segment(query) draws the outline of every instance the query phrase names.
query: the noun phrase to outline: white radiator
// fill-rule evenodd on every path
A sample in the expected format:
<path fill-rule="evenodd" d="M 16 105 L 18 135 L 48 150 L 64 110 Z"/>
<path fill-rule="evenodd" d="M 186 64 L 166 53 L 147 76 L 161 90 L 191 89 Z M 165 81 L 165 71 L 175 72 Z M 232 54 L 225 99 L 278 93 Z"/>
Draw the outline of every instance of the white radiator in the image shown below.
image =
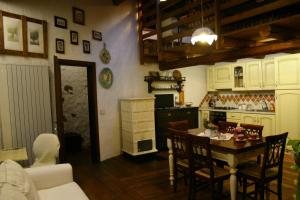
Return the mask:
<path fill-rule="evenodd" d="M 28 155 L 28 161 L 23 163 L 25 165 L 31 164 L 34 160 L 32 152 L 32 145 L 34 140 L 40 133 L 47 132 L 52 132 L 51 102 L 50 98 L 49 79 L 49 71 L 48 66 L 20 65 L 0 64 L 0 148 L 3 149 L 26 147 Z"/>

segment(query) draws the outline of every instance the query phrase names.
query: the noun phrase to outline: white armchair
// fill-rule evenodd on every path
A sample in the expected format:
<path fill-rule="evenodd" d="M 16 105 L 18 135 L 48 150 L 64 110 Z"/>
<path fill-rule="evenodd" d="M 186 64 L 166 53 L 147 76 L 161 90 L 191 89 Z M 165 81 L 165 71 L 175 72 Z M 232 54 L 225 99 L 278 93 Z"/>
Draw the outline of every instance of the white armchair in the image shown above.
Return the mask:
<path fill-rule="evenodd" d="M 55 165 L 51 165 L 24 169 L 29 175 L 38 191 L 39 196 L 41 200 L 64 200 L 68 199 L 77 200 L 88 200 L 88 198 L 78 185 L 78 184 L 73 181 L 73 177 L 72 166 L 69 164 L 59 164 Z"/>

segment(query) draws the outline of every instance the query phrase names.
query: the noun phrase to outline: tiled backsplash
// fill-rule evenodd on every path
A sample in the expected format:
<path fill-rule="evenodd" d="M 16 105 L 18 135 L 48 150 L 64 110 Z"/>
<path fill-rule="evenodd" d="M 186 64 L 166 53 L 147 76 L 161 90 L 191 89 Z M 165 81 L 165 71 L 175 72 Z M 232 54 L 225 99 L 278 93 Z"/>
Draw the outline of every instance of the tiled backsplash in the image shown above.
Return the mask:
<path fill-rule="evenodd" d="M 214 96 L 218 97 L 217 98 L 216 105 L 214 106 L 221 107 L 233 107 L 237 108 L 241 105 L 247 105 L 251 107 L 253 109 L 261 109 L 262 103 L 263 102 L 265 101 L 267 105 L 269 111 L 275 111 L 275 95 L 274 91 L 268 91 L 260 92 L 256 91 L 250 92 L 249 91 L 245 92 L 223 91 L 221 92 L 211 92 L 207 93 L 205 97 L 203 99 L 199 107 L 208 107 L 209 100 Z"/>

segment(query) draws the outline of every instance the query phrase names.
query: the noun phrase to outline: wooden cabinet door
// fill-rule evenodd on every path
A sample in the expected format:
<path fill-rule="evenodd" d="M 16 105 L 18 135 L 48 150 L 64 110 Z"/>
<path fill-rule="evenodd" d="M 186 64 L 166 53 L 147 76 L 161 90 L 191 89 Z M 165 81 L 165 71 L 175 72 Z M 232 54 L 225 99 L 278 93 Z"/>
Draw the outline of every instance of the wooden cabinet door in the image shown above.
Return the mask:
<path fill-rule="evenodd" d="M 258 116 L 259 125 L 260 125 L 264 126 L 263 131 L 263 135 L 264 137 L 276 134 L 275 119 L 275 115 L 260 115 L 262 114 L 256 116 Z"/>
<path fill-rule="evenodd" d="M 278 90 L 275 92 L 276 96 L 276 133 L 281 133 L 288 132 L 288 138 L 293 139 L 300 139 L 300 90 Z"/>
<path fill-rule="evenodd" d="M 271 90 L 275 89 L 275 66 L 274 59 L 266 59 L 262 61 L 261 70 L 262 68 L 262 89 L 267 90 Z"/>
<path fill-rule="evenodd" d="M 293 55 L 288 55 L 282 56 L 275 58 L 275 73 L 276 89 L 300 89 L 300 54 L 291 54 Z"/>
<path fill-rule="evenodd" d="M 214 67 L 208 67 L 207 70 L 207 91 L 215 91 L 214 80 Z"/>
<path fill-rule="evenodd" d="M 246 89 L 249 90 L 261 90 L 262 83 L 261 70 L 261 61 L 251 61 L 246 63 L 246 74 L 245 78 L 246 80 L 245 85 L 246 83 Z"/>
<path fill-rule="evenodd" d="M 255 114 L 244 114 L 244 112 L 241 116 L 241 123 L 251 124 L 258 125 L 259 122 L 258 121 L 257 115 Z"/>
<path fill-rule="evenodd" d="M 231 89 L 233 86 L 233 78 L 232 69 L 231 65 L 226 65 L 222 66 L 215 66 L 214 69 L 214 75 L 215 89 Z"/>

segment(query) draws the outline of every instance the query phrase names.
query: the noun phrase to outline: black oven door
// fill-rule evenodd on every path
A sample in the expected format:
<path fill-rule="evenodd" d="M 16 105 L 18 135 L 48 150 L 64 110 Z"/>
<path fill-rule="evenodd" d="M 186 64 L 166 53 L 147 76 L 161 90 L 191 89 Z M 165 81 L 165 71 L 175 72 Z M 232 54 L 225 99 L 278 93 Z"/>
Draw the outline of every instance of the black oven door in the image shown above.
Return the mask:
<path fill-rule="evenodd" d="M 226 112 L 218 111 L 210 111 L 209 116 L 209 118 L 210 122 L 211 122 L 216 125 L 218 125 L 218 122 L 221 121 L 226 121 Z"/>

